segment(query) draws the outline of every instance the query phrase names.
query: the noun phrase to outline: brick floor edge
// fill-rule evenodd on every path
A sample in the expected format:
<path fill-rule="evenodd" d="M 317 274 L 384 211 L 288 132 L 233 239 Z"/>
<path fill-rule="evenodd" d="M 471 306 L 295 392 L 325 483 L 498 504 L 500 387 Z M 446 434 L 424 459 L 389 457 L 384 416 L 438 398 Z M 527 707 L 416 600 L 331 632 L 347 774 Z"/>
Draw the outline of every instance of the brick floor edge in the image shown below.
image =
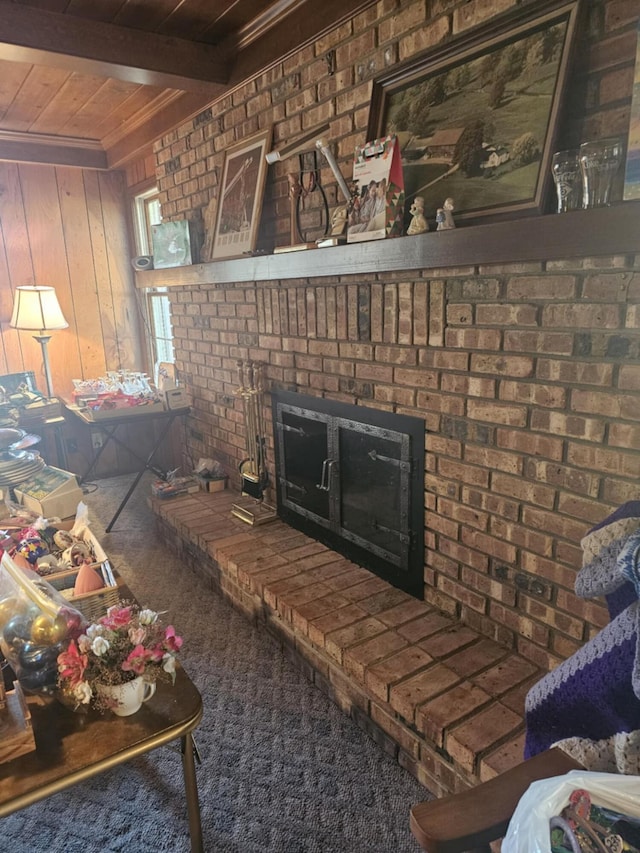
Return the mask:
<path fill-rule="evenodd" d="M 230 491 L 179 496 L 168 500 L 149 498 L 159 536 L 183 563 L 251 620 L 277 638 L 287 656 L 305 672 L 306 676 L 428 789 L 440 797 L 494 777 L 522 760 L 524 733 L 524 696 L 542 674 L 532 663 L 394 587 L 316 541 L 278 520 L 254 527 L 233 516 L 230 509 L 239 496 Z"/>

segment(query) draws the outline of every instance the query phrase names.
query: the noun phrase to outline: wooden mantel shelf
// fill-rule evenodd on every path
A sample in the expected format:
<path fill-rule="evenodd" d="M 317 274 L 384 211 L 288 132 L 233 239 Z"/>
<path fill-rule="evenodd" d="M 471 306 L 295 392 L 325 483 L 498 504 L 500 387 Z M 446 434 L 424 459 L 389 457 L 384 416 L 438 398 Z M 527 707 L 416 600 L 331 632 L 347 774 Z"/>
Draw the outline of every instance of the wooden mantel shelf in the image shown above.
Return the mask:
<path fill-rule="evenodd" d="M 464 227 L 442 232 L 431 232 L 422 235 L 272 255 L 264 255 L 163 269 L 136 272 L 136 287 L 167 287 L 345 276 L 397 271 L 515 263 L 640 253 L 640 202 L 623 202 L 611 207 L 519 219 L 502 222 Z"/>

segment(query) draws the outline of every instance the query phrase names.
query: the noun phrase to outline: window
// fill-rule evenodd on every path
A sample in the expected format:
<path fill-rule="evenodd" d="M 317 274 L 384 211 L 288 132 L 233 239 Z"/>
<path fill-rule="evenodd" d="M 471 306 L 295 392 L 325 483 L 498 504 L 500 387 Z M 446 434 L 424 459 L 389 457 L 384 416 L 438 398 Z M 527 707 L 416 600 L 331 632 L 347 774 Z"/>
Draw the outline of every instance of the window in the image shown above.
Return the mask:
<path fill-rule="evenodd" d="M 134 218 L 136 247 L 139 255 L 152 255 L 152 226 L 161 222 L 161 209 L 157 187 L 154 187 L 134 197 Z"/>
<path fill-rule="evenodd" d="M 173 363 L 175 359 L 170 314 L 170 305 L 166 288 L 151 288 L 144 291 L 143 313 L 148 339 L 149 357 L 152 364 L 163 362 Z M 154 187 L 134 196 L 133 203 L 133 218 L 137 253 L 141 255 L 152 255 L 152 226 L 158 224 L 162 221 L 158 190 Z"/>

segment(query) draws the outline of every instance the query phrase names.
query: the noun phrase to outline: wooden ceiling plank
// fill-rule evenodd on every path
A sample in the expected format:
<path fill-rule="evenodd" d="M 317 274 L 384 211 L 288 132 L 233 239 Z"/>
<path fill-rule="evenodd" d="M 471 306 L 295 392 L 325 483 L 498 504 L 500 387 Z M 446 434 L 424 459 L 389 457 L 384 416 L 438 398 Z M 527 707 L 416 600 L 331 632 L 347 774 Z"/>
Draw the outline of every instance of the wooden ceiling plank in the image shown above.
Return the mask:
<path fill-rule="evenodd" d="M 221 14 L 212 19 L 209 25 L 200 35 L 200 40 L 209 43 L 218 43 L 224 38 L 248 26 L 253 22 L 263 17 L 274 4 L 273 0 L 258 4 L 252 0 L 236 0 Z M 288 5 L 301 2 L 299 0 L 286 0 Z"/>
<path fill-rule="evenodd" d="M 229 73 L 229 62 L 212 46 L 94 21 L 88 21 L 69 15 L 36 10 L 4 0 L 0 0 L 0 58 L 13 61 L 39 63 L 98 76 L 112 77 L 146 85 L 156 85 L 200 92 L 211 90 L 212 85 L 226 83 Z"/>
<path fill-rule="evenodd" d="M 37 66 L 33 66 L 17 96 L 5 112 L 2 122 L 3 128 L 11 130 L 22 131 L 28 131 L 41 112 L 49 103 L 70 76 L 70 72 L 60 69 L 50 69 Z"/>
<path fill-rule="evenodd" d="M 141 113 L 147 113 L 150 107 L 166 90 L 162 90 L 155 87 L 148 87 L 140 86 L 128 96 L 115 112 L 108 115 L 97 121 L 94 128 L 97 138 L 102 140 L 106 136 L 113 134 L 118 134 L 122 135 L 124 127 L 135 122 L 137 116 Z"/>
<path fill-rule="evenodd" d="M 273 4 L 273 0 L 254 0 L 243 4 L 241 0 L 226 0 L 216 3 L 215 11 L 208 0 L 182 0 L 159 29 L 160 33 L 175 35 L 182 38 L 211 43 L 219 42 L 233 33 L 236 28 L 262 14 L 264 10 Z M 202 37 L 204 33 L 211 29 L 216 24 L 218 33 L 215 39 Z M 233 14 L 238 4 L 243 6 L 241 17 Z M 292 3 L 300 0 L 291 0 Z"/>
<path fill-rule="evenodd" d="M 106 22 L 112 22 L 122 7 L 124 0 L 68 0 L 67 6 L 64 10 L 65 14 L 76 16 L 87 19 Z"/>
<path fill-rule="evenodd" d="M 88 138 L 97 138 L 96 124 L 108 116 L 114 115 L 129 96 L 133 90 L 131 85 L 118 80 L 111 79 L 102 81 L 102 84 L 84 104 L 82 111 L 70 117 L 62 129 L 64 135 Z"/>
<path fill-rule="evenodd" d="M 31 64 L 21 63 L 13 63 L 4 61 L 0 61 L 0 121 L 12 103 L 20 90 L 32 68 Z"/>
<path fill-rule="evenodd" d="M 142 29 L 151 32 L 156 32 L 160 26 L 174 9 L 178 0 L 154 0 L 150 6 L 147 0 L 125 0 L 124 4 L 114 20 L 115 24 L 126 27 Z"/>
<path fill-rule="evenodd" d="M 84 106 L 104 83 L 102 79 L 85 75 L 71 74 L 67 80 L 43 110 L 29 130 L 36 133 L 51 134 L 57 133 L 64 134 L 63 128 L 72 117 L 81 112 Z M 96 133 L 92 137 L 99 140 L 100 136 Z"/>
<path fill-rule="evenodd" d="M 35 9 L 53 12 L 64 12 L 68 4 L 69 0 L 15 0 L 13 1 L 20 5 L 25 5 Z"/>

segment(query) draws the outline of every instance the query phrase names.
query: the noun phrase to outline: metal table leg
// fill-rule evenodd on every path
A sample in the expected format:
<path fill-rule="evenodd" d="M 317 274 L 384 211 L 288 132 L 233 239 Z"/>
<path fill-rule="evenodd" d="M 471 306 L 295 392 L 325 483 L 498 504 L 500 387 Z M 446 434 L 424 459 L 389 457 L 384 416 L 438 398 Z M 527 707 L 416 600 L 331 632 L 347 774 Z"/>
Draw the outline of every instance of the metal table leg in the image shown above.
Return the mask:
<path fill-rule="evenodd" d="M 189 734 L 181 738 L 181 746 L 183 769 L 188 815 L 191 844 L 191 853 L 204 853 L 200 812 L 195 765 L 195 753 L 196 749 L 192 735 Z"/>
<path fill-rule="evenodd" d="M 109 534 L 119 516 L 141 479 L 146 470 L 152 470 L 151 463 L 153 458 L 163 442 L 175 418 L 175 415 L 168 418 L 154 446 L 143 464 L 126 494 L 111 520 L 105 530 Z"/>

